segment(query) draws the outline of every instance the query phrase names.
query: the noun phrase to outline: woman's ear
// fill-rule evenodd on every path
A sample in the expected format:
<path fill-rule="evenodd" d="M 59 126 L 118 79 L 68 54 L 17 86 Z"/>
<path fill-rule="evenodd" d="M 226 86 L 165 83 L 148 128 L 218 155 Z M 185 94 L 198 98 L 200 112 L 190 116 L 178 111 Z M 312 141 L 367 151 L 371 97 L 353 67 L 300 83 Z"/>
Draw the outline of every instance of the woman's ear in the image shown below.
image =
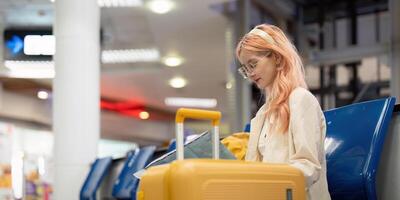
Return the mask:
<path fill-rule="evenodd" d="M 275 57 L 275 62 L 277 70 L 279 71 L 283 69 L 283 66 L 281 64 L 282 56 L 278 54 L 276 54 Z"/>
<path fill-rule="evenodd" d="M 282 58 L 282 56 L 278 54 L 275 54 L 275 62 L 277 66 L 279 66 L 281 62 Z"/>

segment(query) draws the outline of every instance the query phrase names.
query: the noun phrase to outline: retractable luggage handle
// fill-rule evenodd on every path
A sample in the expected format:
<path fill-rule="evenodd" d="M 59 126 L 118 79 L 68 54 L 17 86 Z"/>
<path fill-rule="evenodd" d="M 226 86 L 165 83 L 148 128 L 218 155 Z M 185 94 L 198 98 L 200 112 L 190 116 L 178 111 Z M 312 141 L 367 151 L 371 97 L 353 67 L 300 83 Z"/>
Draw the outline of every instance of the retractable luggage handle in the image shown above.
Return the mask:
<path fill-rule="evenodd" d="M 186 118 L 197 119 L 208 120 L 212 120 L 212 124 L 214 129 L 212 136 L 213 149 L 213 159 L 219 159 L 219 128 L 221 116 L 221 112 L 215 111 L 192 109 L 181 108 L 177 110 L 175 122 L 176 120 L 176 150 L 177 160 L 184 160 L 184 135 L 183 130 L 184 132 L 183 123 Z"/>

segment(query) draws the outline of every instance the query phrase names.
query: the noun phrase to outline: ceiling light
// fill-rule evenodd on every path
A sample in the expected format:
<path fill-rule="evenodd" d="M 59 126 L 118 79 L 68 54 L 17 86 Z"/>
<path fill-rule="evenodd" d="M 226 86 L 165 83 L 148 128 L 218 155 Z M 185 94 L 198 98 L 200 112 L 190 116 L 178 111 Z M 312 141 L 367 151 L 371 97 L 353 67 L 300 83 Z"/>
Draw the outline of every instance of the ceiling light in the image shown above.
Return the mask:
<path fill-rule="evenodd" d="M 142 0 L 98 0 L 98 5 L 101 7 L 135 7 L 142 6 L 143 4 Z"/>
<path fill-rule="evenodd" d="M 123 50 L 106 50 L 102 51 L 102 53 L 101 58 L 103 63 L 124 63 L 143 62 L 152 62 L 159 61 L 160 59 L 160 54 L 158 50 L 156 49 L 127 49 Z"/>
<path fill-rule="evenodd" d="M 217 100 L 215 99 L 194 98 L 189 98 L 175 97 L 169 97 L 164 99 L 166 100 L 164 101 L 167 106 L 182 107 L 188 107 L 207 108 L 213 108 L 217 106 Z"/>
<path fill-rule="evenodd" d="M 176 77 L 174 78 L 169 81 L 169 85 L 174 88 L 182 88 L 186 86 L 187 82 L 184 78 L 180 77 Z"/>
<path fill-rule="evenodd" d="M 164 64 L 170 67 L 175 67 L 181 65 L 183 61 L 182 58 L 177 57 L 173 56 L 171 56 L 164 59 Z"/>
<path fill-rule="evenodd" d="M 144 111 L 143 111 L 139 113 L 139 117 L 144 120 L 148 119 L 150 115 L 149 114 L 148 112 Z"/>
<path fill-rule="evenodd" d="M 172 10 L 174 6 L 174 2 L 173 2 L 170 0 L 152 0 L 152 1 L 148 3 L 149 8 L 154 12 L 158 14 L 164 14 Z"/>
<path fill-rule="evenodd" d="M 98 3 L 99 7 L 138 7 L 143 5 L 143 1 L 141 0 L 98 0 Z M 56 1 L 54 0 L 49 0 L 54 3 Z"/>
<path fill-rule="evenodd" d="M 231 89 L 232 87 L 232 83 L 231 82 L 227 82 L 226 85 L 226 89 Z"/>
<path fill-rule="evenodd" d="M 6 60 L 4 63 L 5 67 L 9 69 L 9 72 L 7 72 L 7 76 L 17 78 L 54 78 L 55 74 L 54 67 L 54 62 L 50 61 L 18 61 Z"/>
<path fill-rule="evenodd" d="M 54 61 L 28 61 L 10 60 L 6 60 L 3 65 L 10 70 L 6 72 L 2 74 L 9 77 L 20 78 L 54 78 L 55 74 L 54 65 Z M 102 63 L 122 63 L 145 62 L 158 62 L 160 59 L 160 52 L 156 49 L 127 49 L 123 50 L 106 50 L 102 51 Z"/>
<path fill-rule="evenodd" d="M 48 99 L 49 95 L 48 92 L 44 91 L 40 91 L 37 93 L 37 97 L 40 99 L 44 100 Z"/>

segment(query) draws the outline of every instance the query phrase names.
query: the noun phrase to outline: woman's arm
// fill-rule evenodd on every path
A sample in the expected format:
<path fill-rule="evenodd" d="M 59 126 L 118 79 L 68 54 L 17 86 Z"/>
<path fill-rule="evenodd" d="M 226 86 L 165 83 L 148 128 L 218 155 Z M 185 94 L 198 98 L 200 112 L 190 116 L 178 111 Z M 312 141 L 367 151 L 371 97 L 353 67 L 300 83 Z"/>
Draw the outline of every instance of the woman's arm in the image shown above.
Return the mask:
<path fill-rule="evenodd" d="M 318 102 L 311 93 L 307 92 L 297 96 L 293 104 L 290 109 L 291 113 L 290 118 L 289 137 L 293 141 L 289 141 L 290 148 L 289 153 L 289 164 L 299 169 L 303 172 L 306 179 L 307 186 L 309 187 L 317 181 L 320 177 L 321 165 L 320 160 L 321 156 L 325 156 L 322 143 L 325 133 L 325 126 L 321 123 L 325 123 L 321 109 Z"/>

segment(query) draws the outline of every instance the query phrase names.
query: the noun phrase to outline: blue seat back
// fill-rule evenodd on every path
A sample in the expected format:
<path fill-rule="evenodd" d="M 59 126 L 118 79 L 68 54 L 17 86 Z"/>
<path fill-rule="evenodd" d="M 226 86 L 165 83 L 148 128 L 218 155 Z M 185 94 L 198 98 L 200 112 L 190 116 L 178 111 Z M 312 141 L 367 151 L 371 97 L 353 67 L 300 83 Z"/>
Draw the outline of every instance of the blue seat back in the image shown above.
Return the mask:
<path fill-rule="evenodd" d="M 169 144 L 167 152 L 170 152 L 175 150 L 176 148 L 176 139 L 172 139 L 170 142 L 170 144 Z"/>
<path fill-rule="evenodd" d="M 112 162 L 112 158 L 110 157 L 105 157 L 107 158 L 96 159 L 94 163 L 91 166 L 91 168 L 87 177 L 81 189 L 80 194 L 80 200 L 95 200 L 96 198 L 96 193 L 102 181 L 109 170 Z"/>
<path fill-rule="evenodd" d="M 243 131 L 246 132 L 250 132 L 250 123 L 246 124 L 246 125 Z"/>
<path fill-rule="evenodd" d="M 168 146 L 167 153 L 176 150 L 176 140 L 175 138 L 171 140 Z M 189 136 L 190 138 L 190 135 L 185 137 L 184 138 L 184 142 L 186 145 L 186 141 L 187 143 Z"/>
<path fill-rule="evenodd" d="M 327 162 L 327 175 L 330 194 L 333 200 L 360 199 L 376 200 L 375 178 L 384 141 L 395 103 L 395 98 L 390 98 L 382 99 L 354 104 L 324 112 L 326 118 L 327 128 L 327 133 L 325 142 L 325 146 Z"/>
<path fill-rule="evenodd" d="M 129 154 L 119 175 L 114 185 L 112 192 L 112 196 L 117 199 L 136 199 L 136 191 L 139 181 L 133 174 L 138 171 L 144 168 L 148 164 L 152 157 L 155 151 L 156 147 L 154 146 L 147 146 Z"/>

